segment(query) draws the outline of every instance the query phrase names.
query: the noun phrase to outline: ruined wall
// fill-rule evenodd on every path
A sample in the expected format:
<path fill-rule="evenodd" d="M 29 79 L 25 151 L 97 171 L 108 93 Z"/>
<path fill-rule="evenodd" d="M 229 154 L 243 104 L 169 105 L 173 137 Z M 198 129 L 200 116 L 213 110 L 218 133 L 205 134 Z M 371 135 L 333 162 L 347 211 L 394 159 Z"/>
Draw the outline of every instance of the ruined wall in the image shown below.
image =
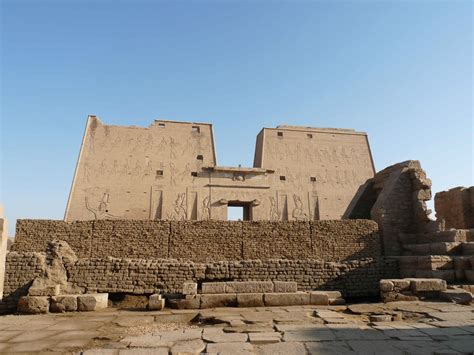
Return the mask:
<path fill-rule="evenodd" d="M 453 188 L 447 191 L 443 191 L 436 194 L 434 200 L 437 220 L 445 220 L 445 228 L 452 228 L 465 229 L 474 228 L 474 186 L 469 187 L 459 187 Z"/>
<path fill-rule="evenodd" d="M 71 222 L 44 220 L 18 220 L 15 242 L 12 247 L 13 251 L 22 252 L 45 251 L 48 243 L 56 238 L 68 242 L 79 258 L 103 258 L 107 257 L 151 259 L 168 258 L 200 261 L 258 259 L 314 259 L 332 261 L 350 260 L 371 257 L 379 257 L 382 253 L 377 223 L 367 220 L 353 220 L 298 222 L 250 222 L 204 221 L 158 221 L 110 220 Z"/>
<path fill-rule="evenodd" d="M 363 216 L 367 218 L 366 214 L 370 209 L 370 218 L 378 223 L 383 243 L 384 255 L 401 255 L 401 245 L 398 238 L 400 234 L 423 232 L 432 227 L 432 222 L 428 217 L 431 212 L 426 207 L 426 201 L 431 198 L 431 181 L 427 178 L 418 161 L 407 161 L 390 166 L 377 173 L 374 178 L 368 180 L 358 191 L 345 214 L 344 218 L 359 218 Z"/>

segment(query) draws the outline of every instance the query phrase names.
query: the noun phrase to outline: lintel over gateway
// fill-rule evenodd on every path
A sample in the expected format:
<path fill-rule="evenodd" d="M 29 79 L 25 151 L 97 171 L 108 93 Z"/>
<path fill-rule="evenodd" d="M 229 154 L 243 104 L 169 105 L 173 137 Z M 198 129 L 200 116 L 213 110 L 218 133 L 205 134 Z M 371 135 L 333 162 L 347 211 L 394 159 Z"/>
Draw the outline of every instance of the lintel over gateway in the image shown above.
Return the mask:
<path fill-rule="evenodd" d="M 374 166 L 366 133 L 346 129 L 281 126 L 274 128 L 263 128 L 257 136 L 253 168 L 218 166 L 216 156 L 212 124 L 203 123 L 156 120 L 148 127 L 104 125 L 96 116 L 89 116 L 87 122 L 65 215 L 65 220 L 115 219 L 226 220 L 229 206 L 244 206 L 244 218 L 252 220 L 307 220 L 340 219 L 361 184 L 375 175 Z"/>

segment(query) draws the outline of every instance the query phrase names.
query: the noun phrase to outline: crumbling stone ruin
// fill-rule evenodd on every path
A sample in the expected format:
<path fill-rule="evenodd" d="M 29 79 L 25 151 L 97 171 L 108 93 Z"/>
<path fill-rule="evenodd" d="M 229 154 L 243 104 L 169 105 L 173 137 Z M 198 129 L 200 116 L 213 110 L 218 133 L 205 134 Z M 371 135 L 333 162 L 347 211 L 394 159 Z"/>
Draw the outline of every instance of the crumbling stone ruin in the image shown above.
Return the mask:
<path fill-rule="evenodd" d="M 447 191 L 443 191 L 436 194 L 434 200 L 437 220 L 443 221 L 445 229 L 455 228 L 456 229 L 470 229 L 474 228 L 474 187 L 464 188 L 466 187 L 457 187 Z"/>
<path fill-rule="evenodd" d="M 381 296 L 383 300 L 424 299 L 427 295 L 461 303 L 466 301 L 473 290 L 467 283 L 474 282 L 474 229 L 467 229 L 469 217 L 457 218 L 441 207 L 436 221 L 430 219 L 426 203 L 431 197 L 431 183 L 418 161 L 407 161 L 390 166 L 374 175 L 366 135 L 347 130 L 318 129 L 281 126 L 276 129 L 264 129 L 258 136 L 254 168 L 225 168 L 216 166 L 211 125 L 158 121 L 148 129 L 104 126 L 94 117 L 90 116 L 64 221 L 38 220 L 17 220 L 15 241 L 6 257 L 5 296 L 0 309 L 11 311 L 18 305 L 20 310 L 33 312 L 90 310 L 106 305 L 106 294 L 130 294 L 146 296 L 148 309 L 162 309 L 165 304 L 179 308 L 202 308 L 231 305 L 251 305 L 329 304 L 356 297 Z M 465 197 L 470 189 L 459 189 L 452 201 L 444 192 L 437 199 L 436 206 L 455 205 L 467 217 L 472 209 L 472 200 Z M 243 221 L 225 221 L 227 206 L 238 205 L 245 207 Z M 125 144 L 127 163 L 117 159 L 111 166 L 102 156 L 114 157 L 116 142 Z M 175 132 L 190 141 L 188 149 L 172 138 Z M 185 162 L 193 155 L 206 157 L 196 159 L 195 169 Z M 177 166 L 185 168 L 181 181 L 177 179 Z M 363 167 L 360 174 L 350 174 L 355 165 Z M 149 163 L 129 167 L 143 158 Z M 119 184 L 110 186 L 116 173 Z M 310 179 L 314 166 L 316 179 Z M 161 174 L 153 173 L 159 165 Z M 466 229 L 449 229 L 459 225 Z M 359 147 L 352 152 L 351 145 Z"/>

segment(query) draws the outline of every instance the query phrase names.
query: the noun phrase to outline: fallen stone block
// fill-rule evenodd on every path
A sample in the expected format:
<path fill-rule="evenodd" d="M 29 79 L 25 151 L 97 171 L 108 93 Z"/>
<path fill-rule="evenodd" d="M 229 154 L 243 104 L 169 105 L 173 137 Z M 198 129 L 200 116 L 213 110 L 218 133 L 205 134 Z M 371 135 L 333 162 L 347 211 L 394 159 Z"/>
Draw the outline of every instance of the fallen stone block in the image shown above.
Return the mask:
<path fill-rule="evenodd" d="M 96 294 L 90 294 L 78 295 L 77 300 L 77 307 L 78 311 L 94 311 L 107 308 L 108 304 L 108 293 L 100 293 Z"/>
<path fill-rule="evenodd" d="M 264 305 L 263 297 L 263 293 L 250 293 L 246 294 L 237 294 L 237 301 L 238 307 L 263 307 Z"/>
<path fill-rule="evenodd" d="M 329 305 L 329 297 L 327 293 L 323 291 L 311 291 L 309 292 L 310 296 L 310 304 L 313 305 Z"/>
<path fill-rule="evenodd" d="M 473 297 L 471 293 L 465 290 L 461 289 L 450 289 L 443 291 L 439 292 L 439 296 L 441 299 L 459 304 L 467 305 L 471 303 L 473 298 Z"/>
<path fill-rule="evenodd" d="M 273 282 L 269 281 L 248 281 L 244 282 L 226 282 L 225 293 L 258 293 L 273 292 L 274 288 Z"/>
<path fill-rule="evenodd" d="M 447 286 L 447 285 L 445 280 L 437 279 L 425 279 L 419 278 L 421 279 L 412 279 L 410 280 L 411 282 L 410 286 L 412 291 L 415 292 L 438 291 L 442 291 L 446 290 Z"/>
<path fill-rule="evenodd" d="M 379 288 L 381 292 L 389 292 L 394 290 L 394 283 L 390 280 L 382 279 L 384 280 L 380 280 L 379 284 Z"/>
<path fill-rule="evenodd" d="M 62 296 L 55 296 L 51 298 L 50 311 L 54 313 L 58 313 L 69 312 L 77 311 L 77 295 L 64 295 Z"/>
<path fill-rule="evenodd" d="M 390 314 L 371 314 L 373 315 L 369 315 L 369 321 L 372 322 L 391 322 L 392 320 L 392 315 Z"/>
<path fill-rule="evenodd" d="M 265 306 L 283 306 L 304 305 L 309 305 L 310 297 L 309 293 L 301 292 L 297 292 L 295 293 L 268 293 L 264 294 L 264 300 Z"/>
<path fill-rule="evenodd" d="M 274 286 L 274 292 L 278 293 L 297 292 L 297 282 L 289 281 L 275 281 L 273 282 Z"/>
<path fill-rule="evenodd" d="M 226 283 L 224 282 L 205 282 L 207 283 L 202 283 L 202 294 L 222 294 L 226 293 Z"/>
<path fill-rule="evenodd" d="M 147 308 L 149 310 L 155 310 L 162 311 L 165 305 L 165 301 L 160 294 L 154 294 L 149 296 Z"/>
<path fill-rule="evenodd" d="M 197 283 L 193 282 L 186 282 L 184 283 L 183 284 L 183 288 L 182 293 L 185 295 L 196 295 L 197 293 Z"/>
<path fill-rule="evenodd" d="M 337 297 L 339 298 L 330 298 L 329 301 L 329 305 L 345 305 L 346 303 L 345 299 L 341 297 Z"/>
<path fill-rule="evenodd" d="M 201 301 L 200 308 L 205 309 L 205 308 L 228 307 L 237 307 L 237 294 L 229 294 L 231 293 L 225 294 L 201 294 Z"/>
<path fill-rule="evenodd" d="M 35 314 L 48 313 L 49 309 L 49 297 L 43 296 L 22 296 L 19 300 L 17 307 L 17 311 L 21 313 Z"/>
<path fill-rule="evenodd" d="M 56 296 L 60 294 L 60 285 L 58 284 L 56 285 L 51 285 L 39 287 L 31 287 L 28 291 L 28 295 L 31 296 Z"/>

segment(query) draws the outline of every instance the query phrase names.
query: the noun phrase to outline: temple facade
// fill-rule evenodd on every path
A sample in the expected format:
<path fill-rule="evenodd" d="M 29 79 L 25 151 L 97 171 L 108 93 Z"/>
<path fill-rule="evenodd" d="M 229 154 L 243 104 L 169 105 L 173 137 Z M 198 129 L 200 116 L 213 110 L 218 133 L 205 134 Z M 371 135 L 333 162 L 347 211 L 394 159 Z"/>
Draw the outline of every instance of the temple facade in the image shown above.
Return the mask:
<path fill-rule="evenodd" d="M 105 125 L 96 116 L 89 116 L 87 122 L 65 214 L 65 221 L 100 219 L 227 220 L 229 207 L 242 207 L 244 220 L 311 220 L 340 219 L 343 215 L 360 186 L 375 173 L 367 134 L 349 129 L 318 128 L 280 125 L 275 128 L 263 128 L 257 136 L 253 167 L 224 167 L 217 164 L 212 124 L 157 120 L 147 127 Z"/>

